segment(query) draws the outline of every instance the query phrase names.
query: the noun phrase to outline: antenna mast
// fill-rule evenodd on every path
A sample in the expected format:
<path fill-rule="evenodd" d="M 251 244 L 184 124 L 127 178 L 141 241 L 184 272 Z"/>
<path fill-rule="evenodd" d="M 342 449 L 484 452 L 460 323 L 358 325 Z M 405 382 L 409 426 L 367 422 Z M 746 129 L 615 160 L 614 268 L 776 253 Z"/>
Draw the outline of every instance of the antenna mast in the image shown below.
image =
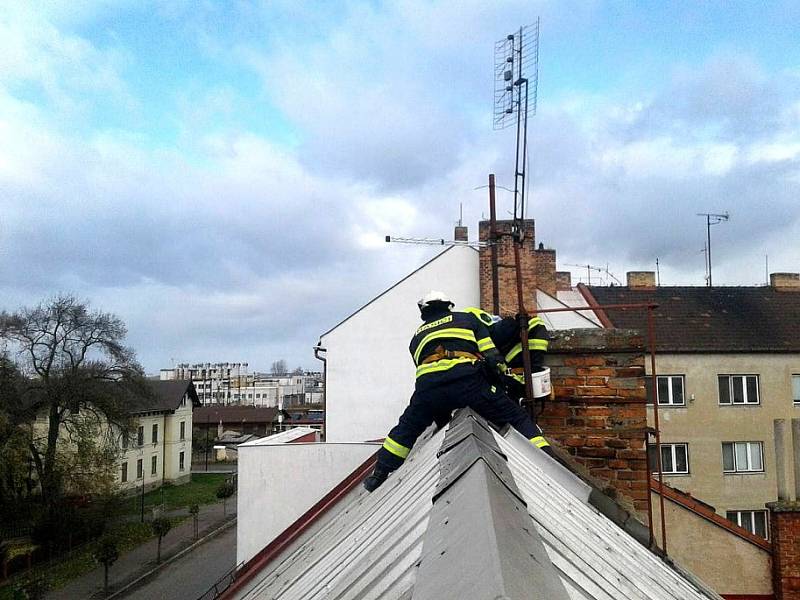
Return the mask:
<path fill-rule="evenodd" d="M 527 160 L 527 128 L 529 114 L 535 114 L 537 104 L 538 80 L 539 18 L 534 25 L 522 27 L 516 32 L 495 43 L 494 93 L 494 111 L 493 125 L 495 130 L 501 130 L 516 124 L 515 174 L 513 223 L 511 233 L 513 238 L 520 335 L 522 349 L 528 349 L 528 313 L 524 304 L 520 250 L 524 241 L 525 231 L 524 227 Z M 533 414 L 532 370 L 529 352 L 522 351 L 523 358 L 526 404 Z"/>
<path fill-rule="evenodd" d="M 707 220 L 707 242 L 706 253 L 707 275 L 707 285 L 708 287 L 712 286 L 712 275 L 711 230 L 711 226 L 729 220 L 729 214 L 727 211 L 723 214 L 707 213 L 697 213 L 697 216 L 705 216 Z"/>

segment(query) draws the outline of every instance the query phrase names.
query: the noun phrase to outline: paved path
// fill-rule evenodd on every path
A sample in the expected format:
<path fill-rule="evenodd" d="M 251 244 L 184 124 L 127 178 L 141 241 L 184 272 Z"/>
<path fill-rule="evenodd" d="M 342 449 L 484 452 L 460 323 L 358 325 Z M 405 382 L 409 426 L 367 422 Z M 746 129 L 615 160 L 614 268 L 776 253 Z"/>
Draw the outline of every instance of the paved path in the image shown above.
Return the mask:
<path fill-rule="evenodd" d="M 196 600 L 228 572 L 234 567 L 236 558 L 236 527 L 231 527 L 169 565 L 151 580 L 137 589 L 119 597 L 127 600 Z"/>
<path fill-rule="evenodd" d="M 111 593 L 137 578 L 154 567 L 157 549 L 157 539 L 154 538 L 124 554 L 109 569 L 109 584 Z M 46 595 L 47 600 L 72 600 L 102 597 L 103 575 L 103 567 L 101 566 L 72 581 L 61 589 L 52 591 Z M 162 561 L 190 545 L 194 540 L 192 519 L 189 518 L 168 532 L 162 541 Z M 199 538 L 218 527 L 227 519 L 223 516 L 223 503 L 202 506 L 199 516 Z M 231 518 L 236 512 L 236 496 L 227 500 L 227 518 Z M 235 550 L 231 559 L 235 562 Z M 169 572 L 171 564 L 164 569 Z"/>

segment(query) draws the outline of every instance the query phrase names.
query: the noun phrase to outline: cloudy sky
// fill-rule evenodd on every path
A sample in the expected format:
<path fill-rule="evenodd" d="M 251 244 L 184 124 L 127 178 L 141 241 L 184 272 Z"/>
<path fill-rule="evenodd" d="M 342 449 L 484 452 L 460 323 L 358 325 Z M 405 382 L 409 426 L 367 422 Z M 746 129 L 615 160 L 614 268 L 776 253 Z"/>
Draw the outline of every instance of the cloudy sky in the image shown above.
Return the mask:
<path fill-rule="evenodd" d="M 539 112 L 531 124 L 532 180 L 530 214 L 537 219 L 537 238 L 557 250 L 559 263 L 606 265 L 621 279 L 627 270 L 652 269 L 659 258 L 663 284 L 703 284 L 705 221 L 695 213 L 730 211 L 731 221 L 713 228 L 714 282 L 726 285 L 762 284 L 768 254 L 770 271 L 800 271 L 800 46 L 797 42 L 798 2 L 421 1 L 362 2 L 232 1 L 0 1 L 0 309 L 31 305 L 59 291 L 70 291 L 123 318 L 141 361 L 150 373 L 175 361 L 245 361 L 262 370 L 281 357 L 294 367 L 319 368 L 310 351 L 320 333 L 433 254 L 437 249 L 383 243 L 383 235 L 450 237 L 461 203 L 472 234 L 486 207 L 486 174 L 496 172 L 500 185 L 512 186 L 513 138 L 491 128 L 493 44 L 515 28 L 541 17 Z M 501 193 L 501 214 L 510 209 L 510 197 Z"/>

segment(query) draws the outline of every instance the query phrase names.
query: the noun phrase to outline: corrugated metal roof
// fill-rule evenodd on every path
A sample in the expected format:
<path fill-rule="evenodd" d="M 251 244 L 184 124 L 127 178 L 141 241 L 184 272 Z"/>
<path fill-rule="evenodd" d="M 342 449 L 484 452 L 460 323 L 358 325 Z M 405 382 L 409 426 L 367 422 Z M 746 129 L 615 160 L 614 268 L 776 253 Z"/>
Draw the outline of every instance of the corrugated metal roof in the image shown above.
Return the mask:
<path fill-rule="evenodd" d="M 440 431 L 424 444 L 418 443 L 403 469 L 396 472 L 375 492 L 370 494 L 361 489 L 355 499 L 344 507 L 313 536 L 304 540 L 271 570 L 262 573 L 237 597 L 244 599 L 310 600 L 315 598 L 336 599 L 394 599 L 409 598 L 415 581 L 416 565 L 421 556 L 423 541 L 432 507 L 431 501 L 439 479 L 439 467 L 437 455 L 444 433 Z"/>
<path fill-rule="evenodd" d="M 521 551 L 543 546 L 547 553 L 535 558 L 546 568 L 538 578 L 554 567 L 569 599 L 636 600 L 719 600 L 719 596 L 651 552 L 589 504 L 587 491 L 572 473 L 540 452 L 512 429 L 504 437 L 494 431 L 488 436 L 476 428 L 465 433 L 464 418 L 473 418 L 485 429 L 486 423 L 467 409 L 447 428 L 418 443 L 406 464 L 372 495 L 362 490 L 316 531 L 309 533 L 275 563 L 260 573 L 235 597 L 251 599 L 302 600 L 318 598 L 356 600 L 429 598 L 431 589 L 441 589 L 441 579 L 452 579 L 455 588 L 479 589 L 490 580 L 510 591 L 532 576 L 524 567 L 530 556 L 517 560 L 509 548 Z M 476 570 L 474 548 L 459 546 L 465 527 L 474 527 L 484 533 L 471 539 L 489 539 L 487 546 L 500 560 L 487 560 Z M 534 589 L 523 597 L 538 598 Z M 488 504 L 473 501 L 478 496 L 485 498 Z M 469 588 L 469 578 L 475 578 L 475 588 Z M 451 554 L 440 561 L 443 549 Z M 504 571 L 486 574 L 486 568 Z M 519 519 L 525 507 L 529 516 Z"/>
<path fill-rule="evenodd" d="M 536 450 L 517 432 L 510 428 L 505 439 L 495 432 L 500 448 L 506 454 L 510 468 L 528 506 L 528 512 L 535 523 L 553 564 L 560 573 L 572 599 L 602 599 L 679 600 L 719 598 L 713 591 L 686 579 L 661 558 L 648 550 L 594 508 L 569 491 L 567 487 L 542 469 L 532 457 Z M 551 461 L 556 468 L 565 471 L 564 477 L 573 476 L 556 463 L 540 453 L 537 458 Z"/>

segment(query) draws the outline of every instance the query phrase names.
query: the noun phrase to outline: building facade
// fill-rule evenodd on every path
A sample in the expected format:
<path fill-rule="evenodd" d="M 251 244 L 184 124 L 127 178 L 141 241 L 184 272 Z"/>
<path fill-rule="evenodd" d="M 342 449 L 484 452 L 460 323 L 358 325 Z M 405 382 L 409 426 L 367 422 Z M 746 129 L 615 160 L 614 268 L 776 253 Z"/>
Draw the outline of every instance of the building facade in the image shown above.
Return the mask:
<path fill-rule="evenodd" d="M 166 483 L 179 484 L 189 482 L 191 475 L 193 409 L 200 404 L 191 381 L 151 381 L 150 385 L 152 392 L 152 397 L 135 408 L 133 433 L 128 439 L 120 438 L 120 453 L 117 479 L 120 490 L 128 492 L 142 488 L 146 490 L 154 489 Z"/>
<path fill-rule="evenodd" d="M 653 302 L 659 305 L 654 314 L 657 354 L 657 390 L 649 392 L 648 425 L 655 426 L 653 399 L 657 398 L 661 447 L 661 460 L 665 483 L 689 494 L 712 506 L 716 512 L 757 535 L 769 538 L 769 518 L 766 504 L 798 488 L 800 481 L 800 439 L 792 443 L 792 423 L 800 434 L 800 292 L 800 287 L 781 286 L 782 278 L 773 278 L 773 285 L 758 287 L 656 287 L 651 273 L 637 273 L 628 286 L 588 289 L 599 305 L 630 302 Z M 604 315 L 614 326 L 646 329 L 643 312 L 607 310 Z M 656 452 L 650 452 L 650 471 L 657 471 Z"/>

